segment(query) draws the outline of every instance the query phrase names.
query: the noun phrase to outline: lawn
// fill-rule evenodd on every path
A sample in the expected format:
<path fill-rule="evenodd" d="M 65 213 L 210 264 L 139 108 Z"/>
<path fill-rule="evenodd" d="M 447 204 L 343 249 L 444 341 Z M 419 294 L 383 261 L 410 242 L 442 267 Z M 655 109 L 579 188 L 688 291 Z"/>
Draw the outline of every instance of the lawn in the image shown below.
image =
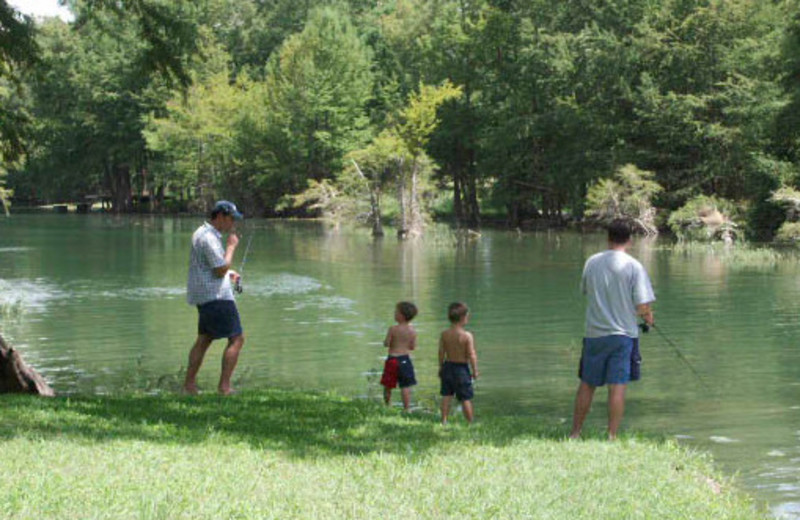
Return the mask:
<path fill-rule="evenodd" d="M 610 443 L 598 435 L 584 441 L 565 441 L 566 428 L 533 418 L 487 417 L 469 428 L 459 418 L 443 428 L 434 415 L 423 413 L 408 415 L 370 401 L 353 400 L 334 395 L 280 390 L 266 390 L 223 398 L 212 395 L 193 397 L 177 395 L 39 398 L 23 396 L 0 396 L 0 440 L 3 456 L 3 485 L 0 489 L 0 517 L 18 519 L 64 518 L 207 519 L 318 518 L 495 518 L 580 519 L 630 518 L 741 519 L 766 518 L 765 510 L 715 471 L 706 455 L 691 452 L 668 441 L 628 436 Z"/>

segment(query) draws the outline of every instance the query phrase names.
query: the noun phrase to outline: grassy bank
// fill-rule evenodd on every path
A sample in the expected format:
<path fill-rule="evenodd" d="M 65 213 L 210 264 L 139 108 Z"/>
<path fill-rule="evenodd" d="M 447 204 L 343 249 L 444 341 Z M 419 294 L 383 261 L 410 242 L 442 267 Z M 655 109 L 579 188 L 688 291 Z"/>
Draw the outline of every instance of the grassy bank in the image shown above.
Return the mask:
<path fill-rule="evenodd" d="M 2 449 L 3 485 L 0 489 L 0 518 L 129 518 L 146 519 L 209 518 L 498 518 L 585 519 L 624 518 L 749 519 L 765 517 L 750 500 L 713 472 L 707 459 L 666 442 L 628 438 L 612 444 L 599 438 L 576 442 L 563 441 L 564 428 L 543 427 L 532 419 L 486 418 L 469 429 L 457 420 L 444 429 L 431 414 L 405 415 L 373 403 L 327 395 L 270 390 L 229 397 L 138 396 L 41 399 L 17 396 L 0 396 L 0 445 Z"/>

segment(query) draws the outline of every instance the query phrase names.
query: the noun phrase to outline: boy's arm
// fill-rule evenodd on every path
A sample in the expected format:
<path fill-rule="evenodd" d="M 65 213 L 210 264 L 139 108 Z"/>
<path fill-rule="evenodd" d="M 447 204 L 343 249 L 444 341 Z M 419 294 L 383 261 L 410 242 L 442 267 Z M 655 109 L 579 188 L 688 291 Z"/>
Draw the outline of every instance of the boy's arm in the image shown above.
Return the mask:
<path fill-rule="evenodd" d="M 409 343 L 409 350 L 413 351 L 414 350 L 416 349 L 417 343 L 417 335 L 416 331 L 412 331 Z"/>
<path fill-rule="evenodd" d="M 438 358 L 439 364 L 438 362 L 439 372 L 439 377 L 441 377 L 441 372 L 442 366 L 444 362 L 445 356 L 444 345 L 444 341 L 443 336 L 440 336 L 438 354 Z"/>
<path fill-rule="evenodd" d="M 467 339 L 467 347 L 466 347 L 468 359 L 471 366 L 473 379 L 478 379 L 479 376 L 477 354 L 474 345 L 474 339 L 471 333 L 468 332 L 466 335 Z"/>
<path fill-rule="evenodd" d="M 391 344 L 392 334 L 393 327 L 390 327 L 387 332 L 386 336 L 383 343 L 384 347 L 390 348 Z"/>

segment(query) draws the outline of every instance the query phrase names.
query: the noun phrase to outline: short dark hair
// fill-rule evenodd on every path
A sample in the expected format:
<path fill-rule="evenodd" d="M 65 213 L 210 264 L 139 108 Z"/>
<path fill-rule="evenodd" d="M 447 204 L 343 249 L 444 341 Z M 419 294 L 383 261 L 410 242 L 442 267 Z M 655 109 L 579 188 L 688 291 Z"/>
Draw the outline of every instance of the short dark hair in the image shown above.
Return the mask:
<path fill-rule="evenodd" d="M 396 308 L 399 313 L 407 320 L 405 321 L 410 321 L 417 315 L 418 311 L 417 307 L 413 303 L 405 301 L 397 302 Z"/>
<path fill-rule="evenodd" d="M 449 305 L 448 310 L 448 318 L 451 323 L 457 323 L 461 321 L 464 316 L 468 315 L 469 309 L 465 303 L 459 302 L 454 302 Z"/>
<path fill-rule="evenodd" d="M 615 219 L 607 227 L 609 242 L 620 245 L 627 243 L 630 239 L 632 234 L 632 228 L 630 222 L 625 219 Z"/>

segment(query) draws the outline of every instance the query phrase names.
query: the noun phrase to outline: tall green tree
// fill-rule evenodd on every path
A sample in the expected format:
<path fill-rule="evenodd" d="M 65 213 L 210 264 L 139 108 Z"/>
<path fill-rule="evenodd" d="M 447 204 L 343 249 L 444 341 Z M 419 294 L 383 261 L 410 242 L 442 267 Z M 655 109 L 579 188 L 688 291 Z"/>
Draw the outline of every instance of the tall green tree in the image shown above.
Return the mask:
<path fill-rule="evenodd" d="M 371 53 L 346 14 L 327 6 L 312 12 L 302 32 L 287 38 L 277 55 L 270 59 L 262 94 L 262 110 L 252 113 L 248 128 L 258 130 L 249 135 L 243 135 L 243 147 L 254 153 L 246 166 L 257 181 L 266 204 L 274 206 L 283 194 L 296 193 L 303 189 L 309 179 L 318 180 L 329 178 L 342 169 L 345 154 L 363 145 L 370 135 L 367 107 L 372 94 Z"/>

